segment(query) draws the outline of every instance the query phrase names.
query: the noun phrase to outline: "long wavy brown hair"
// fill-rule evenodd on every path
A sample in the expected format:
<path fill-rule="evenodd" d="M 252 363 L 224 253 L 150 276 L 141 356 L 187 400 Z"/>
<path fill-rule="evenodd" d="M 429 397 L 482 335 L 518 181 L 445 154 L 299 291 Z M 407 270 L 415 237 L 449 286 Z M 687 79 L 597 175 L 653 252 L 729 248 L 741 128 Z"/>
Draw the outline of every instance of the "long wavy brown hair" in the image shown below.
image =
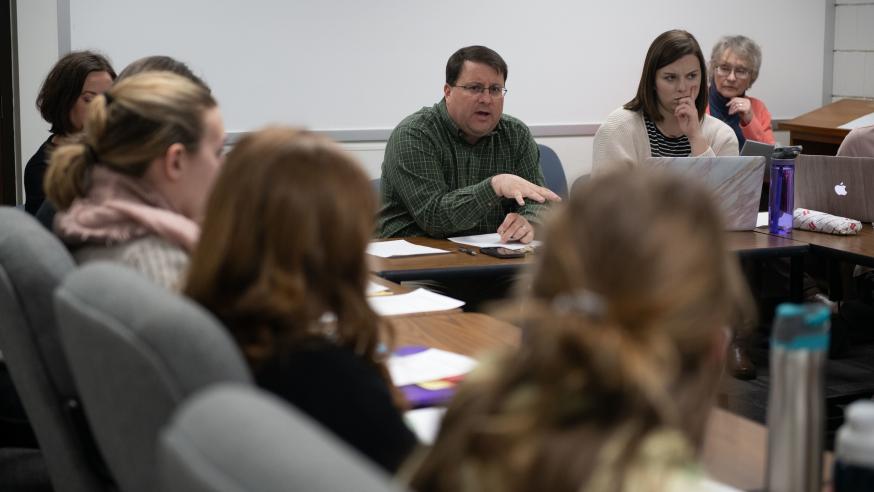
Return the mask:
<path fill-rule="evenodd" d="M 708 191 L 681 178 L 638 168 L 594 178 L 579 189 L 550 223 L 530 290 L 514 303 L 512 320 L 524 330 L 522 348 L 500 355 L 471 374 L 451 404 L 433 448 L 414 473 L 411 486 L 419 492 L 446 491 L 551 491 L 604 490 L 588 481 L 596 475 L 601 486 L 605 480 L 616 490 L 622 490 L 623 477 L 646 435 L 667 429 L 687 438 L 691 449 L 699 446 L 722 368 L 723 328 L 751 318 L 750 301 L 734 255 L 726 250 L 722 223 Z M 605 449 L 618 449 L 617 458 L 605 460 Z"/>
<path fill-rule="evenodd" d="M 329 139 L 300 130 L 279 127 L 266 129 L 242 138 L 228 155 L 208 202 L 201 238 L 193 254 L 184 292 L 211 311 L 226 324 L 253 368 L 313 337 L 321 337 L 348 348 L 374 364 L 388 381 L 387 372 L 377 350 L 381 334 L 390 337 L 390 327 L 369 307 L 365 292 L 368 275 L 365 253 L 373 228 L 376 200 L 370 181 L 357 162 Z"/>

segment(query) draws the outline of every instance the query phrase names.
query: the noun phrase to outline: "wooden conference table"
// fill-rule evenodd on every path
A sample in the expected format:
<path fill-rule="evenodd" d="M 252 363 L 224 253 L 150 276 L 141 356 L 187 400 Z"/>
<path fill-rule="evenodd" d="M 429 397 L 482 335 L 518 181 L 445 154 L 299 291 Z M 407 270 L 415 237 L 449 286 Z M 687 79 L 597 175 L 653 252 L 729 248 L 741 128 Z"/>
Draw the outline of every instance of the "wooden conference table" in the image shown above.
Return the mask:
<path fill-rule="evenodd" d="M 854 99 L 842 99 L 797 117 L 793 119 L 779 124 L 779 130 L 790 131 L 790 145 L 803 145 L 805 154 L 834 155 L 849 130 L 838 128 L 855 119 L 870 113 L 874 112 L 874 101 Z"/>
<path fill-rule="evenodd" d="M 518 328 L 483 314 L 454 311 L 393 317 L 397 345 L 426 345 L 472 356 L 491 349 L 516 346 L 520 336 Z M 703 460 L 710 474 L 717 480 L 744 490 L 762 489 L 764 485 L 767 433 L 766 428 L 760 424 L 717 408 L 711 415 L 703 451 Z M 791 238 L 768 234 L 767 229 L 727 233 L 728 249 L 745 258 L 787 257 L 792 260 L 793 290 L 800 294 L 802 258 L 808 253 L 823 255 L 833 261 L 846 261 L 874 267 L 874 229 L 868 223 L 857 236 L 838 236 L 799 230 L 794 230 Z M 490 275 L 514 272 L 534 262 L 534 255 L 512 260 L 498 259 L 479 254 L 474 256 L 458 251 L 459 245 L 446 240 L 426 238 L 405 238 L 412 243 L 445 249 L 451 253 L 386 259 L 369 256 L 372 272 L 382 278 L 375 281 L 391 287 L 394 292 L 404 292 L 405 288 L 391 282 L 463 275 Z M 825 454 L 823 477 L 831 477 L 831 454 Z"/>
<path fill-rule="evenodd" d="M 828 268 L 829 294 L 830 299 L 837 301 L 843 300 L 843 286 L 844 279 L 841 267 L 842 263 L 874 267 L 874 227 L 869 223 L 863 223 L 863 227 L 858 234 L 844 236 L 820 233 L 795 229 L 792 233 L 792 240 L 801 243 L 808 245 L 810 254 L 824 259 Z M 767 235 L 767 229 L 761 228 L 756 231 Z"/>
<path fill-rule="evenodd" d="M 874 267 L 874 227 L 869 223 L 863 223 L 862 229 L 858 234 L 844 236 L 820 233 L 802 230 L 793 230 L 792 240 L 809 244 L 811 253 L 866 266 Z"/>
<path fill-rule="evenodd" d="M 819 256 L 827 260 L 833 273 L 831 296 L 833 300 L 840 300 L 842 295 L 837 275 L 840 261 L 874 268 L 874 226 L 866 222 L 858 235 L 841 236 L 794 229 L 790 238 L 768 234 L 767 228 L 758 228 L 753 231 L 726 232 L 727 248 L 743 258 L 757 259 L 772 258 L 789 258 L 791 266 L 790 283 L 791 299 L 800 301 L 803 272 L 803 259 L 806 254 Z M 382 278 L 394 282 L 414 280 L 451 278 L 461 276 L 485 276 L 515 273 L 525 266 L 535 263 L 535 255 L 531 254 L 519 259 L 500 259 L 480 254 L 473 256 L 458 251 L 459 245 L 447 240 L 422 237 L 404 238 L 411 243 L 448 250 L 448 254 L 427 255 L 390 258 L 368 257 L 371 271 Z"/>
<path fill-rule="evenodd" d="M 458 251 L 459 245 L 448 240 L 423 237 L 402 238 L 414 244 L 448 250 L 448 254 L 440 254 L 385 258 L 368 255 L 368 261 L 372 272 L 385 279 L 395 282 L 422 280 L 438 280 L 451 278 L 493 276 L 516 273 L 523 267 L 534 263 L 536 255 L 530 254 L 518 259 L 500 259 L 481 254 L 472 255 Z M 727 233 L 728 250 L 735 252 L 742 258 L 760 259 L 767 258 L 789 258 L 791 262 L 790 289 L 792 299 L 799 300 L 801 295 L 803 264 L 803 256 L 810 250 L 807 244 L 796 240 L 767 234 L 766 231 L 736 231 Z"/>
<path fill-rule="evenodd" d="M 529 254 L 524 258 L 514 259 L 501 259 L 481 254 L 472 255 L 458 251 L 461 245 L 448 240 L 425 237 L 407 237 L 402 239 L 414 244 L 447 250 L 449 254 L 439 254 L 384 258 L 369 255 L 368 259 L 371 271 L 383 278 L 395 282 L 412 280 L 435 279 L 463 275 L 490 275 L 515 272 L 525 265 L 534 263 L 535 255 Z M 766 230 L 727 232 L 728 248 L 743 257 L 761 258 L 766 257 L 791 257 L 805 254 L 808 249 L 805 243 L 792 239 L 767 234 Z"/>
<path fill-rule="evenodd" d="M 472 255 L 458 251 L 461 245 L 445 239 L 437 239 L 426 237 L 407 237 L 402 239 L 414 244 L 447 250 L 449 254 L 437 254 L 384 258 L 368 255 L 370 270 L 380 276 L 394 282 L 430 279 L 437 280 L 462 276 L 498 275 L 517 272 L 523 265 L 534 262 L 532 255 L 517 259 L 500 259 L 482 254 Z"/>
<path fill-rule="evenodd" d="M 716 480 L 744 490 L 763 489 L 767 451 L 767 431 L 765 426 L 718 408 L 711 413 L 703 450 L 703 461 L 710 475 Z M 475 357 L 489 350 L 516 346 L 519 342 L 519 328 L 484 314 L 453 312 L 400 316 L 391 318 L 396 331 L 396 344 L 401 345 L 421 345 L 439 348 Z M 824 477 L 830 477 L 830 457 L 826 455 Z"/>

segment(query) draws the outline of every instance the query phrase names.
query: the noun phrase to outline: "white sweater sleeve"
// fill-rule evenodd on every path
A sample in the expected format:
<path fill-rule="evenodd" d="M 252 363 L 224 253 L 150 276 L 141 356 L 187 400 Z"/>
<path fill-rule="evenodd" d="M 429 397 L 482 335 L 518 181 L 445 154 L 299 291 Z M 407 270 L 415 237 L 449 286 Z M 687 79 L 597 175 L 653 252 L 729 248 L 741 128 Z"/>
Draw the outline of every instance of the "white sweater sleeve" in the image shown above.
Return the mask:
<path fill-rule="evenodd" d="M 601 125 L 596 133 L 593 144 L 592 174 L 599 174 L 612 169 L 636 166 L 640 160 L 639 138 L 640 129 L 637 120 L 637 113 L 620 108 L 609 115 L 606 121 Z"/>
<path fill-rule="evenodd" d="M 702 123 L 702 127 L 709 144 L 709 149 L 701 156 L 739 156 L 739 144 L 736 136 L 733 130 L 726 124 L 720 120 L 710 115 L 706 115 Z"/>

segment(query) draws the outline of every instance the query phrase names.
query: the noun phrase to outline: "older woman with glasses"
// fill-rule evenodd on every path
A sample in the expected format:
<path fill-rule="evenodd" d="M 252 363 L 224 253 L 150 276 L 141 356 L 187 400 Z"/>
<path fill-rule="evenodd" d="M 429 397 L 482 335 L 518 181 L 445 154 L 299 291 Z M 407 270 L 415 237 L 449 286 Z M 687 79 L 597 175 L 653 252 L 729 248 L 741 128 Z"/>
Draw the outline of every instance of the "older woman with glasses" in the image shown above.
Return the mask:
<path fill-rule="evenodd" d="M 761 50 L 757 43 L 743 35 L 721 37 L 713 48 L 710 61 L 711 81 L 709 92 L 709 113 L 727 124 L 735 131 L 741 149 L 747 139 L 769 143 L 775 142 L 771 127 L 771 115 L 763 102 L 746 94 L 758 77 L 762 58 Z"/>

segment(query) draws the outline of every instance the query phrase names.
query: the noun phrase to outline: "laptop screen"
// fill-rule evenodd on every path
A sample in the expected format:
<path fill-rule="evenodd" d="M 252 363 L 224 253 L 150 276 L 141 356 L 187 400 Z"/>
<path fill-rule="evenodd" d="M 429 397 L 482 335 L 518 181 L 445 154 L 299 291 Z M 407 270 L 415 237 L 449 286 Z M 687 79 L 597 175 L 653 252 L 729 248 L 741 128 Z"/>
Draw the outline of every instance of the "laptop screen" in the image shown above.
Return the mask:
<path fill-rule="evenodd" d="M 874 220 L 874 158 L 821 156 L 801 154 L 796 158 L 795 171 L 795 206 L 867 222 Z"/>
<path fill-rule="evenodd" d="M 759 204 L 761 197 L 765 166 L 764 156 L 737 156 L 735 157 L 704 157 L 650 158 L 645 161 L 645 165 L 665 168 L 700 180 L 713 191 L 715 200 L 723 212 L 723 219 L 728 230 L 751 230 L 755 228 Z"/>

